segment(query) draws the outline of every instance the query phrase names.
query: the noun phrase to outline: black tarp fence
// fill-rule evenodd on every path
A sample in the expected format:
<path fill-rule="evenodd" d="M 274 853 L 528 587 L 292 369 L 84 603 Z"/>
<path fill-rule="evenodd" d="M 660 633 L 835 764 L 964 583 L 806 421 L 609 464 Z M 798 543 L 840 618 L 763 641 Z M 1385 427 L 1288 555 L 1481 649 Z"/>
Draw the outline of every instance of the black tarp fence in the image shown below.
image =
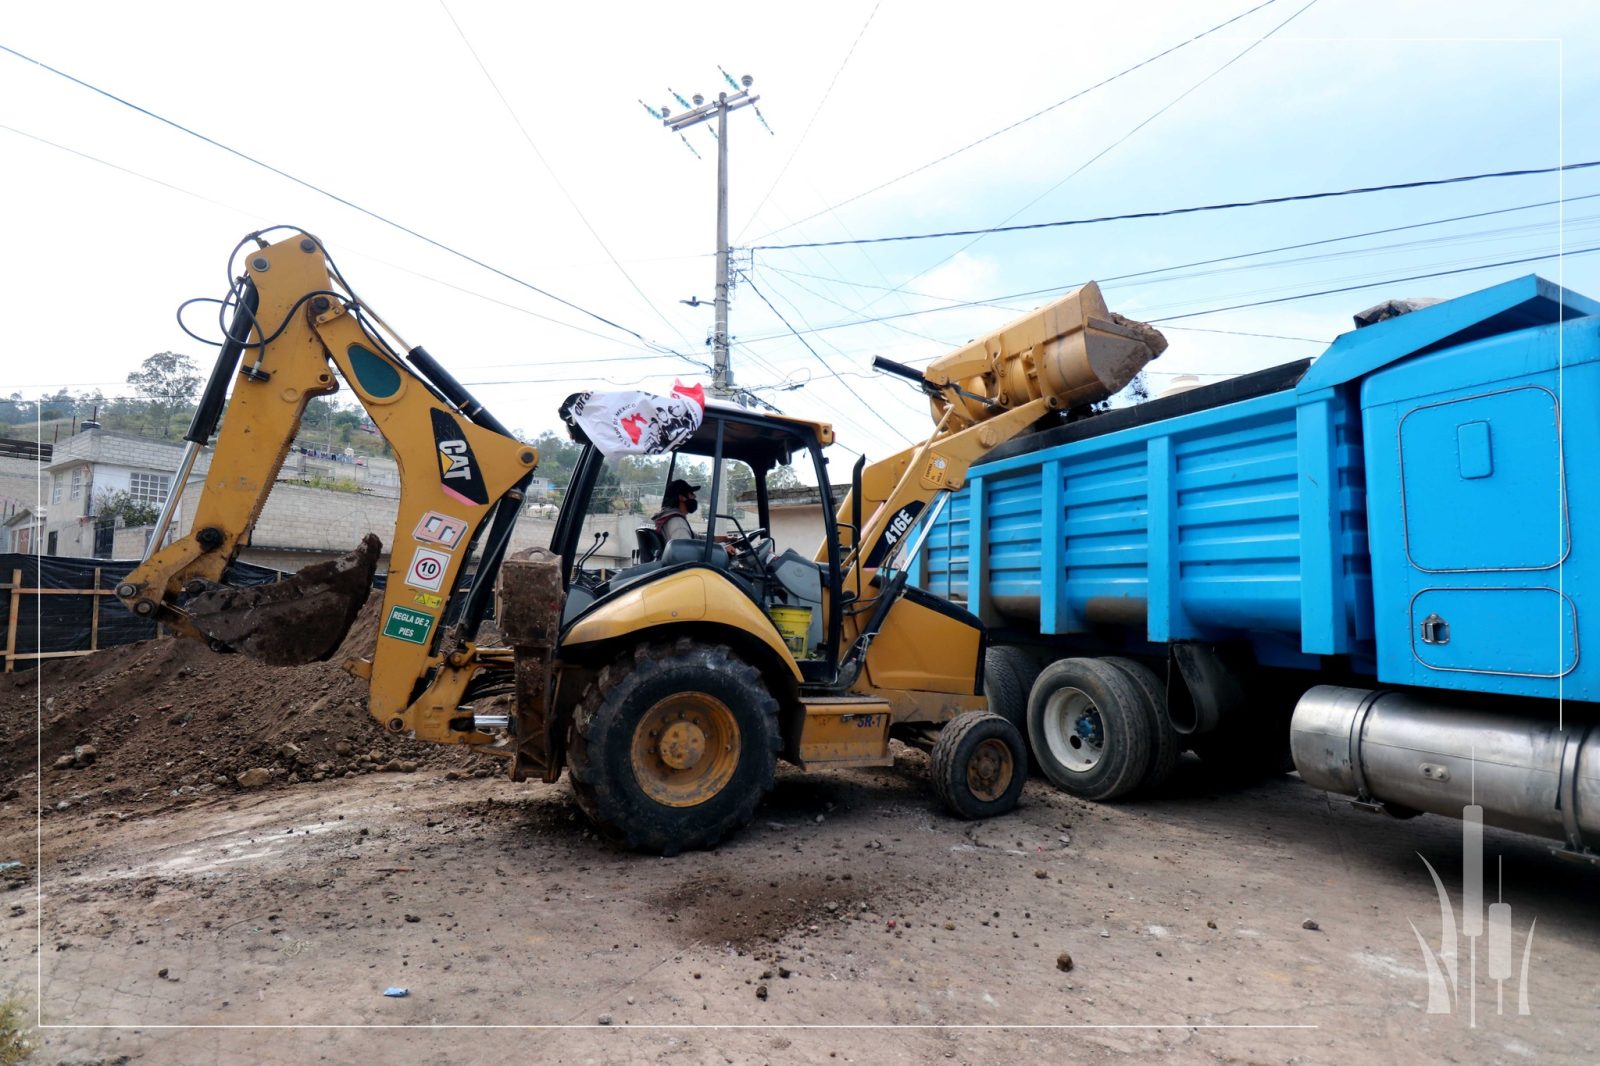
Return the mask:
<path fill-rule="evenodd" d="M 6 634 L 5 669 L 26 669 L 40 660 L 16 656 L 87 651 L 151 639 L 158 635 L 156 623 L 134 616 L 112 595 L 13 594 L 13 588 L 86 591 L 97 588 L 110 593 L 140 562 L 68 558 L 0 552 L 0 614 L 0 633 Z M 237 561 L 224 572 L 223 583 L 245 587 L 275 582 L 293 574 Z M 467 574 L 445 609 L 444 626 L 457 622 L 475 574 Z M 379 573 L 372 584 L 380 597 L 386 584 L 386 575 Z M 11 611 L 17 609 L 17 627 L 12 629 Z M 494 618 L 492 606 L 485 617 Z"/>
<path fill-rule="evenodd" d="M 111 590 L 138 565 L 138 561 L 81 559 L 0 552 L 0 583 L 8 586 L 0 597 L 0 626 L 7 635 L 7 666 L 14 670 L 35 665 L 39 660 L 13 657 L 41 653 L 77 652 L 151 639 L 157 635 L 156 623 L 135 616 L 113 596 L 17 593 L 14 589 L 78 590 Z M 288 575 L 269 568 L 235 562 L 223 576 L 226 583 L 243 587 L 270 583 Z M 11 613 L 15 609 L 18 616 L 13 631 Z"/>

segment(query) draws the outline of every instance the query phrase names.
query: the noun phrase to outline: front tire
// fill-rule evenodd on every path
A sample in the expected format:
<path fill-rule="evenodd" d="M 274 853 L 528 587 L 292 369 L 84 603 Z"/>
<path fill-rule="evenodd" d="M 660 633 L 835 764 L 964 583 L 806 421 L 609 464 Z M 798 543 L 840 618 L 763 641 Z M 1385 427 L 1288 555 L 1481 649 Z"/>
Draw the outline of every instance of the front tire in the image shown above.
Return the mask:
<path fill-rule="evenodd" d="M 1095 659 L 1075 658 L 1058 661 L 1042 671 L 1030 694 L 1028 712 L 1029 738 L 1035 758 L 1046 776 L 1063 790 L 1090 800 L 1108 800 L 1124 796 L 1140 786 L 1151 766 L 1152 728 L 1142 692 L 1128 674 L 1112 664 Z"/>
<path fill-rule="evenodd" d="M 1016 806 L 1026 779 L 1027 753 L 1021 733 L 1007 719 L 993 712 L 971 711 L 958 716 L 942 728 L 931 754 L 931 775 L 936 795 L 953 814 L 969 820 L 991 817 L 1008 812 Z"/>
<path fill-rule="evenodd" d="M 605 668 L 586 691 L 575 713 L 568 760 L 573 791 L 580 807 L 603 831 L 635 848 L 672 856 L 682 850 L 715 846 L 728 833 L 750 823 L 758 804 L 772 787 L 779 743 L 778 704 L 762 683 L 759 672 L 727 648 L 682 638 L 674 643 L 641 644 L 621 660 Z"/>

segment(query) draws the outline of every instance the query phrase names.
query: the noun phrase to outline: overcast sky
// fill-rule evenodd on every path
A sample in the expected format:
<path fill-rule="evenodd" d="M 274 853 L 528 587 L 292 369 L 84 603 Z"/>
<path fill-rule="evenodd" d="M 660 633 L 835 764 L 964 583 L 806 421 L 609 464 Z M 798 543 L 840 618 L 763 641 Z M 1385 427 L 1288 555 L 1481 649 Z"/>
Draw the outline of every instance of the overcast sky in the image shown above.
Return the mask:
<path fill-rule="evenodd" d="M 0 393 L 125 388 L 124 377 L 151 353 L 174 349 L 208 365 L 214 351 L 182 334 L 173 313 L 184 298 L 223 295 L 226 252 L 248 231 L 285 222 L 318 234 L 361 294 L 412 344 L 425 344 L 505 422 L 530 434 L 555 425 L 559 400 L 580 388 L 703 381 L 712 309 L 678 302 L 713 297 L 715 143 L 704 126 L 687 136 L 699 158 L 641 108 L 726 88 L 717 66 L 753 77 L 769 132 L 750 108 L 731 116 L 732 233 L 738 246 L 904 235 L 1135 212 L 1599 160 L 1597 16 L 1592 2 L 1218 0 L 1083 2 L 516 5 L 465 0 L 311 4 L 285 0 L 265 8 L 196 3 L 8 5 L 0 43 L 518 278 L 515 282 L 9 53 L 0 53 L 0 126 L 7 227 L 0 273 Z M 1228 375 L 1318 354 L 1358 310 L 1389 296 L 1455 296 L 1532 271 L 1600 296 L 1600 255 L 1576 255 L 1220 312 L 1216 308 L 1600 246 L 1599 168 L 1291 204 L 969 238 L 744 253 L 731 315 L 735 377 L 791 414 L 834 420 L 843 445 L 878 456 L 929 429 L 917 395 L 867 371 L 874 353 L 919 362 L 1000 325 L 1069 285 L 1100 278 L 1114 310 L 1161 324 L 1173 346 L 1154 368 L 1157 389 L 1176 374 Z M 1490 211 L 1502 213 L 1270 254 L 1269 249 Z M 541 288 L 682 355 L 657 355 L 636 338 L 525 287 Z"/>

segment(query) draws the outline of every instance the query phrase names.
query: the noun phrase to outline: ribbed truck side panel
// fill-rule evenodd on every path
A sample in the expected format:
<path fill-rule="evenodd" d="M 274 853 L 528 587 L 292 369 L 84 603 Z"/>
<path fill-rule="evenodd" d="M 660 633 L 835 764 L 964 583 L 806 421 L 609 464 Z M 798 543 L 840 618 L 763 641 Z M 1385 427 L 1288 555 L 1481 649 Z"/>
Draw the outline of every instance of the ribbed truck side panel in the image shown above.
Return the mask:
<path fill-rule="evenodd" d="M 990 624 L 1019 626 L 1050 635 L 1086 633 L 1103 626 L 1135 628 L 1148 640 L 1253 638 L 1276 633 L 1275 647 L 1317 654 L 1360 652 L 1372 634 L 1360 606 L 1370 604 L 1370 568 L 1366 561 L 1359 425 L 1342 394 L 1330 390 L 1309 422 L 1287 391 L 1056 446 L 976 467 L 932 534 L 917 577 L 930 590 L 965 603 Z M 1303 484 L 1307 479 L 1325 487 L 1313 517 L 1315 565 L 1307 567 Z M 1319 621 L 1308 647 L 1302 640 L 1308 591 L 1302 575 L 1309 569 L 1322 576 L 1313 593 L 1321 599 L 1309 615 Z M 1318 437 L 1329 476 L 1306 470 L 1306 435 Z"/>

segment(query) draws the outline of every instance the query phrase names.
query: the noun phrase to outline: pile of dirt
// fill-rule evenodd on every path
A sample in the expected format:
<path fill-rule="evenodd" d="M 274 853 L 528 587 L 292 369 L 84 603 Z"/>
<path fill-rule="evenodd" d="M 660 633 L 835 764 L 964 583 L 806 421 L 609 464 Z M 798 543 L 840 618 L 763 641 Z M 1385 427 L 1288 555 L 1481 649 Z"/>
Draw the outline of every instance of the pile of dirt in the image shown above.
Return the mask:
<path fill-rule="evenodd" d="M 384 731 L 367 712 L 367 683 L 347 673 L 340 664 L 348 657 L 370 657 L 376 640 L 381 603 L 374 597 L 363 610 L 337 653 L 327 662 L 291 667 L 272 667 L 240 655 L 217 655 L 196 641 L 164 638 L 43 664 L 39 670 L 10 675 L 0 682 L 0 800 L 31 789 L 37 751 L 46 808 L 139 800 L 315 782 L 366 773 L 442 769 L 483 776 L 498 772 L 499 761 L 453 746 L 439 746 L 396 737 Z"/>

